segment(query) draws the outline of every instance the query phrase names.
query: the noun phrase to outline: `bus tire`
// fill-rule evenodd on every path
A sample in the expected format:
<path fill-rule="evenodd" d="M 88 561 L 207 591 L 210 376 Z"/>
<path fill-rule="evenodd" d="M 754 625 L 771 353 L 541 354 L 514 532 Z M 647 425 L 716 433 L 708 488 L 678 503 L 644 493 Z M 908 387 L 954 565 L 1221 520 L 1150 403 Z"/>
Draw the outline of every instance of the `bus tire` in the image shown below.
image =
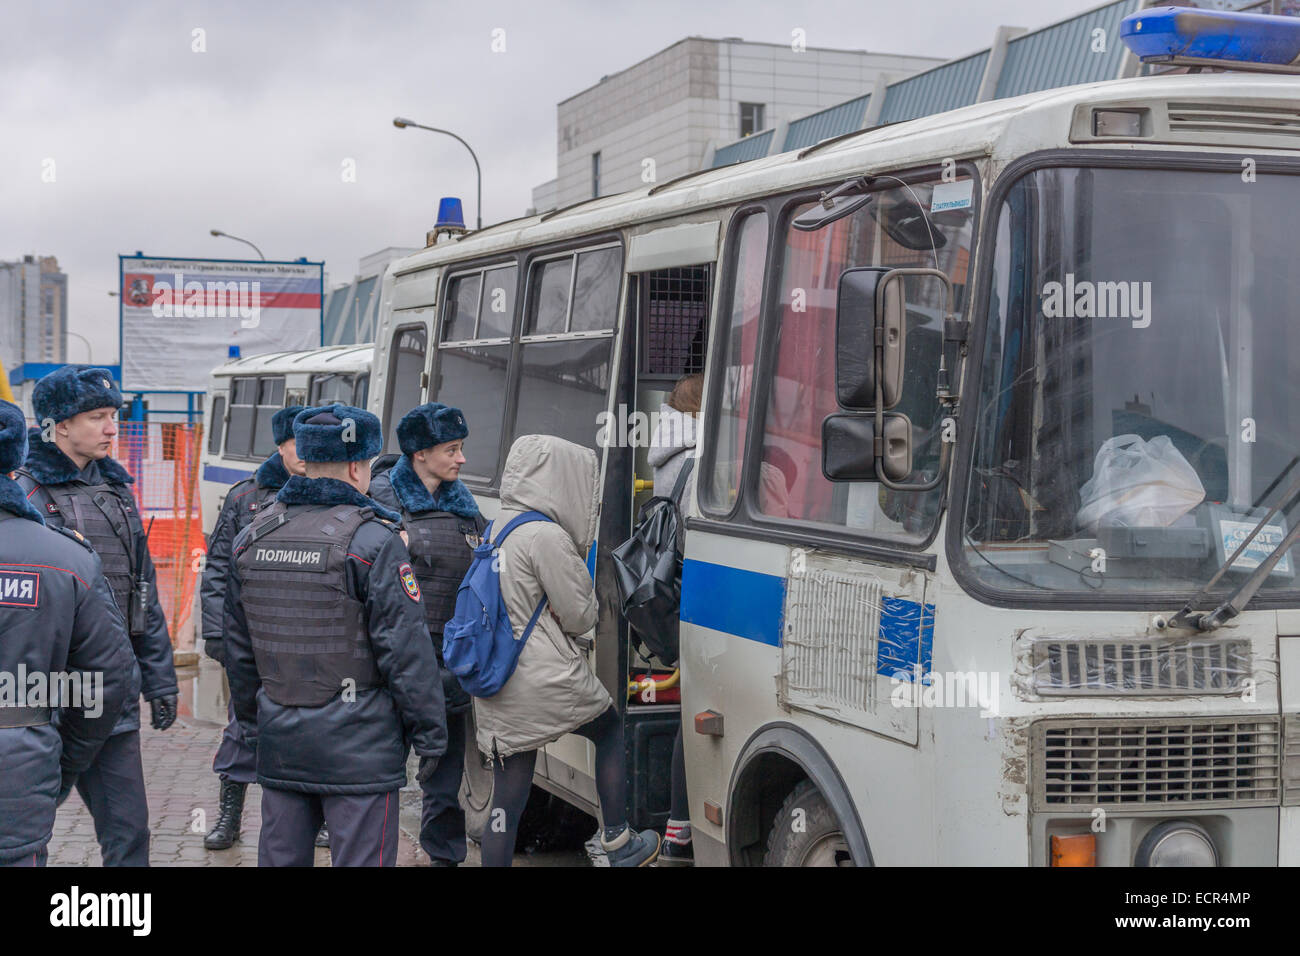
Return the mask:
<path fill-rule="evenodd" d="M 827 800 L 811 781 L 803 780 L 791 792 L 777 813 L 770 831 L 763 866 L 778 867 L 854 866 L 839 820 Z"/>

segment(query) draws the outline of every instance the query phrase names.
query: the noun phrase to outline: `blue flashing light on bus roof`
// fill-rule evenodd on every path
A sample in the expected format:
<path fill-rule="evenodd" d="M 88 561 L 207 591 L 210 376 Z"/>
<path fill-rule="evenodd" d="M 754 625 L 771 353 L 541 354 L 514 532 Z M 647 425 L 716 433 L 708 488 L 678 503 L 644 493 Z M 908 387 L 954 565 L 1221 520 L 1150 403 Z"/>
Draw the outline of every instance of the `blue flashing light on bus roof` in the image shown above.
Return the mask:
<path fill-rule="evenodd" d="M 465 229 L 461 200 L 454 197 L 445 197 L 440 200 L 437 221 L 434 229 L 454 228 Z"/>
<path fill-rule="evenodd" d="M 1300 71 L 1300 19 L 1290 17 L 1205 10 L 1177 7 L 1159 7 L 1131 14 L 1122 20 L 1120 32 L 1124 42 L 1143 62 L 1192 63 L 1196 65 L 1245 68 L 1293 67 Z"/>

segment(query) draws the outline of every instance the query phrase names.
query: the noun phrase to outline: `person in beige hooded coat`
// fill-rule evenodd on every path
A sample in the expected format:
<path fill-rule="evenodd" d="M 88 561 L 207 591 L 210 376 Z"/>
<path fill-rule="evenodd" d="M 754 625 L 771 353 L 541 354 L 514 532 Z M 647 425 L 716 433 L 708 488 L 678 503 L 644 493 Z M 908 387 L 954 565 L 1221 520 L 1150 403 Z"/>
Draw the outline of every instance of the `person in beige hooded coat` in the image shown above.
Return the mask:
<path fill-rule="evenodd" d="M 490 530 L 490 539 L 512 519 L 527 511 L 537 511 L 552 520 L 522 524 L 505 539 L 498 553 L 501 594 L 517 640 L 544 596 L 547 606 L 520 652 L 515 670 L 497 695 L 473 700 L 479 748 L 494 759 L 493 822 L 482 835 L 483 866 L 509 866 L 513 854 L 518 822 L 530 792 L 537 749 L 571 732 L 579 733 L 596 743 L 597 785 L 604 825 L 602 842 L 613 866 L 642 866 L 654 860 L 660 845 L 655 831 L 632 832 L 626 821 L 626 770 L 621 714 L 577 647 L 574 638 L 594 634 L 599 608 L 585 557 L 595 537 L 599 509 L 598 464 L 594 451 L 554 436 L 526 435 L 514 440 L 501 481 L 501 509 Z M 503 810 L 505 827 L 494 825 Z"/>

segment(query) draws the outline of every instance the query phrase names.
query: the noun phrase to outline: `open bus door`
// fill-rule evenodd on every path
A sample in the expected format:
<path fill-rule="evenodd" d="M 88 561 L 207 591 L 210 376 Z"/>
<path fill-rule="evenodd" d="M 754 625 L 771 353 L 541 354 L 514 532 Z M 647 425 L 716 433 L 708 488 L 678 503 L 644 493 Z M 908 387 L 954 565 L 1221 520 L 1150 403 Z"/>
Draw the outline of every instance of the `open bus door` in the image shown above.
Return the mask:
<path fill-rule="evenodd" d="M 598 673 L 625 712 L 625 741 L 627 750 L 629 819 L 634 828 L 664 828 L 669 815 L 671 754 L 681 719 L 679 691 L 673 666 L 654 659 L 641 645 L 621 614 L 609 553 L 629 537 L 639 509 L 655 495 L 672 489 L 653 489 L 653 469 L 648 460 L 649 446 L 661 410 L 675 384 L 686 375 L 704 372 L 714 266 L 712 261 L 665 267 L 628 275 L 627 325 L 620 357 L 616 399 L 606 431 L 608 450 L 596 576 L 602 619 L 609 615 L 617 629 L 619 653 L 598 661 Z"/>

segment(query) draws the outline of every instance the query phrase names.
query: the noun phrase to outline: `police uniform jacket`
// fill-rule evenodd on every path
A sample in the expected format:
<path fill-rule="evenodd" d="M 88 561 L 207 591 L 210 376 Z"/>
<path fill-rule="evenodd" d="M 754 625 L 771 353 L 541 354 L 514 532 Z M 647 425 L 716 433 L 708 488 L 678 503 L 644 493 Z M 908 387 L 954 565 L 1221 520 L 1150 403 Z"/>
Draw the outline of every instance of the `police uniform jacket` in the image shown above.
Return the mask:
<path fill-rule="evenodd" d="M 447 747 L 446 720 L 439 670 L 425 624 L 420 591 L 398 528 L 399 517 L 338 479 L 291 476 L 277 495 L 277 502 L 235 538 L 225 600 L 225 662 L 237 719 L 242 727 L 253 728 L 249 743 L 256 748 L 258 782 L 263 786 L 307 793 L 350 794 L 387 792 L 405 786 L 408 749 L 424 757 L 440 757 Z M 321 529 L 348 525 L 366 512 L 346 543 L 339 585 L 358 614 L 358 634 L 335 635 L 327 622 L 312 624 L 315 594 L 299 596 L 293 589 L 276 596 L 274 578 L 292 574 L 296 559 L 319 544 L 338 547 Z M 329 698 L 312 706 L 279 703 L 311 688 L 311 680 L 295 681 L 293 673 L 320 674 L 328 647 L 342 637 L 360 649 L 374 678 L 356 680 L 353 690 L 328 688 Z M 295 540 L 294 527 L 316 528 L 310 541 L 282 547 L 280 541 Z M 263 673 L 269 644 L 291 651 Z M 284 530 L 263 533 L 272 524 L 280 524 Z M 255 653 L 254 638 L 262 648 L 261 662 Z"/>
<path fill-rule="evenodd" d="M 144 528 L 129 487 L 135 479 L 112 457 L 91 462 L 81 470 L 52 442 L 43 441 L 38 427 L 29 430 L 29 451 L 26 463 L 14 475 L 29 500 L 50 527 L 73 529 L 85 537 L 99 555 L 108 585 L 123 619 L 128 621 L 132 561 L 136 554 L 136 542 L 143 540 Z M 139 555 L 149 592 L 145 634 L 130 638 L 137 663 L 134 689 L 130 691 L 113 734 L 139 730 L 139 698 L 142 692 L 146 701 L 179 694 L 166 618 L 158 597 L 155 568 L 146 546 Z M 121 534 L 112 531 L 103 510 L 94 500 L 103 491 L 109 496 L 100 498 L 111 511 L 120 508 L 112 517 L 125 522 Z M 67 510 L 69 496 L 74 497 L 74 514 Z"/>
<path fill-rule="evenodd" d="M 0 760 L 0 862 L 10 862 L 38 852 L 51 838 L 61 780 L 71 781 L 88 767 L 110 733 L 134 684 L 135 663 L 122 616 L 118 612 L 94 552 L 71 533 L 47 529 L 15 483 L 0 475 L 0 676 Z M 41 693 L 41 706 L 32 706 L 35 690 L 31 675 L 75 674 L 103 675 L 97 697 L 85 697 L 70 701 L 53 699 L 47 690 Z M 63 709 L 57 715 L 42 711 L 52 704 L 90 704 Z"/>
<path fill-rule="evenodd" d="M 289 476 L 277 451 L 259 466 L 254 476 L 236 483 L 228 492 L 217 519 L 208 537 L 206 558 L 200 588 L 200 598 L 202 614 L 202 633 L 205 653 L 214 660 L 223 661 L 223 613 L 226 582 L 234 539 L 274 498 Z"/>
<path fill-rule="evenodd" d="M 408 457 L 403 454 L 392 468 L 373 478 L 368 493 L 373 500 L 401 515 L 409 537 L 408 548 L 415 574 L 421 588 L 426 620 L 440 668 L 446 704 L 449 712 L 455 713 L 470 709 L 470 697 L 461 687 L 454 674 L 443 666 L 442 643 L 445 623 L 452 617 L 459 588 L 472 561 L 472 550 L 486 526 L 471 492 L 460 480 L 441 483 L 434 496 L 415 473 Z"/>

